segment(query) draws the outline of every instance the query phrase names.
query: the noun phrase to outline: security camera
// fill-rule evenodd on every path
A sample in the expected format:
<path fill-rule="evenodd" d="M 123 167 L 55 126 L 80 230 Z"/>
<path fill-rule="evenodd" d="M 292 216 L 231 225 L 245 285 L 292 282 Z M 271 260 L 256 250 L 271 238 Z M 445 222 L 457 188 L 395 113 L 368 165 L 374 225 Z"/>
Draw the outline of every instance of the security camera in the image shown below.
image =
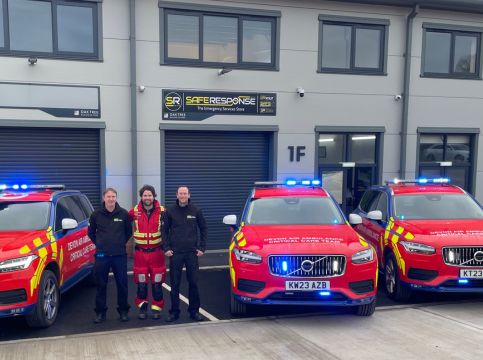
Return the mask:
<path fill-rule="evenodd" d="M 303 88 L 299 87 L 297 87 L 296 91 L 300 97 L 304 97 L 305 93 L 305 90 Z"/>
<path fill-rule="evenodd" d="M 143 92 L 145 91 L 145 86 L 143 85 L 139 85 L 138 87 L 138 91 L 142 93 Z"/>
<path fill-rule="evenodd" d="M 394 96 L 394 100 L 397 101 L 401 100 L 402 99 L 402 95 L 398 94 Z"/>

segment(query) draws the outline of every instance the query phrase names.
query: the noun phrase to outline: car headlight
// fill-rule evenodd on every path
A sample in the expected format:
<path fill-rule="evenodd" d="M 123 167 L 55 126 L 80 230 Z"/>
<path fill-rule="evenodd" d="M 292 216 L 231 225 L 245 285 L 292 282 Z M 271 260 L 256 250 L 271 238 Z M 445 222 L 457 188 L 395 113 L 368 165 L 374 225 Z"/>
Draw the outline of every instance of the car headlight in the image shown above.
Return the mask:
<path fill-rule="evenodd" d="M 412 253 L 430 255 L 435 253 L 435 248 L 431 246 L 419 243 L 406 241 L 399 241 L 399 242 L 404 248 L 407 252 Z"/>
<path fill-rule="evenodd" d="M 37 260 L 38 256 L 36 255 L 30 255 L 28 256 L 11 259 L 0 262 L 0 272 L 8 272 L 27 269 L 36 258 Z"/>
<path fill-rule="evenodd" d="M 369 262 L 373 260 L 374 258 L 374 253 L 372 248 L 364 250 L 363 250 L 356 253 L 352 256 L 352 262 L 356 264 L 359 264 Z"/>
<path fill-rule="evenodd" d="M 262 262 L 262 257 L 259 255 L 253 252 L 236 248 L 233 248 L 233 252 L 235 255 L 236 259 L 240 261 L 245 262 L 256 264 L 258 264 Z"/>

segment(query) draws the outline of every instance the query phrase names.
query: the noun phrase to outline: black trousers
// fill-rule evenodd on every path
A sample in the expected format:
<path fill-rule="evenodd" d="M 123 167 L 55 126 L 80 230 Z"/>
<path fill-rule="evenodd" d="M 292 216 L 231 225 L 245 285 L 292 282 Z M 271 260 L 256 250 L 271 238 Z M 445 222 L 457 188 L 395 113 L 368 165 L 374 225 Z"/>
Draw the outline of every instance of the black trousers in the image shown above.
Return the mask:
<path fill-rule="evenodd" d="M 179 315 L 179 293 L 183 266 L 186 266 L 186 275 L 189 286 L 189 295 L 188 293 L 189 301 L 188 312 L 191 314 L 198 313 L 200 306 L 200 297 L 197 283 L 199 266 L 198 263 L 198 258 L 195 252 L 175 253 L 170 258 L 170 262 L 169 266 L 170 270 L 171 292 L 171 305 L 170 314 Z"/>
<path fill-rule="evenodd" d="M 95 270 L 97 285 L 95 304 L 95 313 L 104 313 L 107 311 L 106 298 L 106 294 L 109 271 L 112 269 L 116 283 L 117 293 L 117 301 L 118 307 L 117 309 L 119 313 L 128 311 L 130 307 L 128 303 L 128 289 L 127 266 L 127 255 L 121 255 L 117 256 L 110 256 L 96 257 L 95 266 Z"/>

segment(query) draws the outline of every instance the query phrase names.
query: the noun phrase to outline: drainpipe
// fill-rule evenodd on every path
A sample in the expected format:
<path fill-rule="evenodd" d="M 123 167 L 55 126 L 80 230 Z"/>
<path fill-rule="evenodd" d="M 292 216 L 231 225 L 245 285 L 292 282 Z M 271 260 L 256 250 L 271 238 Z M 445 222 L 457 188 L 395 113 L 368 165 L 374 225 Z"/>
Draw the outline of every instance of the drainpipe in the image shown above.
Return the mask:
<path fill-rule="evenodd" d="M 130 44 L 130 94 L 131 136 L 132 176 L 132 204 L 136 204 L 137 200 L 137 176 L 138 172 L 137 153 L 137 94 L 136 61 L 136 41 L 135 24 L 136 26 L 135 17 L 135 0 L 130 0 L 129 4 L 130 36 L 129 40 Z"/>
<path fill-rule="evenodd" d="M 419 4 L 416 4 L 410 14 L 408 15 L 406 25 L 406 41 L 405 54 L 404 75 L 403 92 L 402 96 L 403 104 L 402 114 L 401 135 L 400 160 L 400 178 L 404 179 L 406 177 L 407 143 L 408 121 L 409 98 L 410 86 L 412 47 L 412 39 L 413 21 L 419 11 Z"/>

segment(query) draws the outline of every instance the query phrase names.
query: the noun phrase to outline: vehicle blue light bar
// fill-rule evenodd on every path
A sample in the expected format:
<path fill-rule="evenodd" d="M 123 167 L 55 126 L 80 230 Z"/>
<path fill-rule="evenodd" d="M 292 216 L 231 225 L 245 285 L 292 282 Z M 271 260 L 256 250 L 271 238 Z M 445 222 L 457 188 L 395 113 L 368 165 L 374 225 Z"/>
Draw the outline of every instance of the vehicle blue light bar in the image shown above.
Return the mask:
<path fill-rule="evenodd" d="M 469 282 L 469 280 L 467 279 L 458 279 L 458 283 L 461 284 L 468 284 Z"/>
<path fill-rule="evenodd" d="M 392 184 L 404 184 L 408 183 L 419 184 L 446 184 L 450 183 L 450 179 L 448 178 L 436 178 L 430 179 L 426 178 L 410 179 L 400 179 L 396 178 L 394 179 L 386 182 L 387 185 Z"/>
<path fill-rule="evenodd" d="M 256 187 L 263 187 L 286 186 L 309 186 L 316 187 L 321 186 L 322 182 L 321 180 L 317 179 L 310 180 L 310 179 L 297 180 L 292 178 L 288 178 L 290 179 L 286 179 L 284 182 L 276 181 L 258 181 L 254 183 L 255 188 Z"/>
<path fill-rule="evenodd" d="M 10 185 L 4 184 L 0 184 L 0 191 L 3 191 L 11 189 L 14 190 L 27 190 L 31 189 L 31 190 L 35 189 L 39 190 L 40 189 L 52 189 L 61 190 L 65 189 L 65 185 L 58 184 L 44 185 L 37 185 L 17 184 Z"/>
<path fill-rule="evenodd" d="M 331 292 L 329 291 L 320 291 L 319 294 L 321 296 L 330 296 L 331 294 Z"/>

